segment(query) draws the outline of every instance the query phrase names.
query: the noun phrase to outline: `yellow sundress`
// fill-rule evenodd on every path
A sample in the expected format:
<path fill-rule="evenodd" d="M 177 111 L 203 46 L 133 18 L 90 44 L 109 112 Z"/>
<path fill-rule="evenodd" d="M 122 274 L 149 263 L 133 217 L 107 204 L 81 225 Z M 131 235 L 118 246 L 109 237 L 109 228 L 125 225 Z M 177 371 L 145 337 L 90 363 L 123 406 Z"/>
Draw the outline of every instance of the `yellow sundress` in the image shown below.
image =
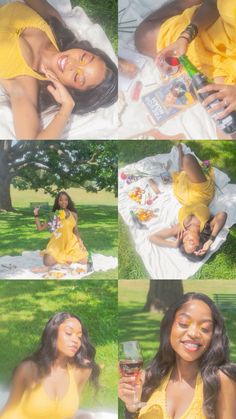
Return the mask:
<path fill-rule="evenodd" d="M 83 241 L 79 242 L 77 237 L 73 231 L 76 225 L 76 221 L 72 213 L 70 212 L 68 217 L 64 218 L 61 222 L 61 227 L 57 231 L 55 236 L 54 232 L 45 250 L 41 252 L 42 255 L 47 254 L 51 256 L 59 263 L 63 263 L 78 262 L 88 256 L 88 252 L 82 242 Z"/>
<path fill-rule="evenodd" d="M 45 80 L 47 78 L 30 68 L 23 57 L 20 45 L 20 37 L 23 31 L 27 28 L 34 28 L 39 29 L 46 33 L 49 39 L 58 51 L 57 44 L 50 27 L 41 16 L 25 4 L 17 2 L 8 3 L 0 7 L 0 78 L 5 79 L 9 79 L 25 75 L 41 80 Z"/>
<path fill-rule="evenodd" d="M 153 393 L 148 401 L 146 406 L 141 409 L 137 419 L 171 419 L 166 410 L 166 390 L 172 371 L 172 369 L 168 374 L 163 380 L 161 384 Z M 181 417 L 181 419 L 206 419 L 202 409 L 203 403 L 203 383 L 200 374 L 198 374 L 195 387 L 194 396 L 189 406 L 185 412 Z"/>
<path fill-rule="evenodd" d="M 194 65 L 211 79 L 218 77 L 224 77 L 227 84 L 236 84 L 236 4 L 235 0 L 217 0 L 217 6 L 220 16 L 210 27 L 200 33 L 190 44 L 188 48 L 187 55 Z M 161 25 L 157 40 L 157 52 L 174 42 L 178 38 L 180 34 L 190 22 L 193 15 L 198 6 L 194 6 L 185 10 L 181 15 L 174 16 L 166 21 Z"/>
<path fill-rule="evenodd" d="M 59 399 L 51 399 L 47 394 L 43 386 L 43 382 L 37 385 L 32 389 L 26 390 L 23 395 L 19 405 L 9 410 L 0 416 L 0 419 L 65 419 L 74 417 L 79 406 L 79 396 L 76 382 L 74 376 L 73 368 L 68 365 L 69 386 L 63 398 Z"/>

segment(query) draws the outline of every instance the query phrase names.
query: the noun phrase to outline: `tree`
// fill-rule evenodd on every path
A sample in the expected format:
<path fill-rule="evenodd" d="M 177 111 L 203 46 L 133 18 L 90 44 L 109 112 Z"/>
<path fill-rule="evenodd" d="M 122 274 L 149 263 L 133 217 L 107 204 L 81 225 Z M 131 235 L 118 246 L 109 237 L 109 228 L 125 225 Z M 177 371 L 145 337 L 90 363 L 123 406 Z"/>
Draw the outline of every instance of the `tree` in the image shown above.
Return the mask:
<path fill-rule="evenodd" d="M 116 141 L 16 141 L 0 141 L 0 208 L 9 211 L 13 210 L 10 193 L 10 185 L 12 184 L 20 190 L 29 189 L 37 190 L 42 188 L 45 192 L 55 196 L 62 189 L 66 189 L 70 187 L 83 187 L 88 191 L 98 192 L 103 189 L 117 193 L 117 146 Z"/>
<path fill-rule="evenodd" d="M 149 290 L 147 296 L 147 298 L 144 309 L 146 311 L 165 311 L 177 300 L 183 295 L 183 286 L 182 281 L 176 280 L 150 280 Z"/>

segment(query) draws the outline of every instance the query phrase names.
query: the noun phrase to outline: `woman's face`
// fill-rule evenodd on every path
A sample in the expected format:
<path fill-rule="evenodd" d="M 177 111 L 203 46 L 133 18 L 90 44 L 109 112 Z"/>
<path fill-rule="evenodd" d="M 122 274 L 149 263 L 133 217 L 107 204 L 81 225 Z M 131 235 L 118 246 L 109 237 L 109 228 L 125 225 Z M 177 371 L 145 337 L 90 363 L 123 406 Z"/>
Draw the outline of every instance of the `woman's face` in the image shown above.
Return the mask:
<path fill-rule="evenodd" d="M 104 61 L 98 56 L 87 51 L 82 49 L 71 49 L 66 51 L 57 53 L 52 59 L 51 64 L 51 69 L 62 84 L 69 87 L 84 91 L 92 88 L 97 86 L 105 79 L 106 73 L 106 65 Z"/>
<path fill-rule="evenodd" d="M 81 345 L 82 329 L 81 323 L 75 318 L 72 317 L 67 319 L 62 323 L 60 325 L 58 329 L 57 345 L 57 349 L 58 353 L 67 357 L 73 357 L 79 349 Z"/>
<path fill-rule="evenodd" d="M 177 356 L 184 361 L 191 362 L 198 360 L 209 347 L 213 336 L 213 319 L 211 311 L 207 304 L 200 300 L 190 300 L 183 305 L 176 313 L 172 327 L 170 337 L 170 343 Z"/>
<path fill-rule="evenodd" d="M 188 230 L 184 232 L 183 239 L 183 243 L 185 252 L 190 254 L 194 252 L 197 248 L 199 245 L 200 240 L 199 235 L 200 234 L 196 231 L 190 231 Z"/>
<path fill-rule="evenodd" d="M 66 209 L 68 206 L 68 199 L 66 195 L 65 194 L 61 194 L 59 197 L 58 202 L 60 208 L 62 209 Z"/>

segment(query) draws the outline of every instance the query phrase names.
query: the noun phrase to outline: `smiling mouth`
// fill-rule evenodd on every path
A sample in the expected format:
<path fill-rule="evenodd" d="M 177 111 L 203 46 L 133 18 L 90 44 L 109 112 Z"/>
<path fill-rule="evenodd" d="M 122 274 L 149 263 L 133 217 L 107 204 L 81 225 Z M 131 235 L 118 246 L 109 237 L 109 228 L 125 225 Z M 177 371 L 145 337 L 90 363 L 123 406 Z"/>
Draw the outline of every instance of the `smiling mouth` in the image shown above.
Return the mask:
<path fill-rule="evenodd" d="M 77 346 L 71 346 L 68 348 L 74 352 L 77 352 L 78 349 Z"/>
<path fill-rule="evenodd" d="M 196 342 L 190 341 L 181 341 L 181 345 L 182 343 L 184 347 L 187 351 L 191 352 L 195 352 L 199 350 L 202 345 Z"/>
<path fill-rule="evenodd" d="M 65 65 L 67 61 L 67 59 L 68 57 L 64 55 L 63 55 L 58 59 L 57 63 L 60 70 L 62 72 L 64 71 Z"/>

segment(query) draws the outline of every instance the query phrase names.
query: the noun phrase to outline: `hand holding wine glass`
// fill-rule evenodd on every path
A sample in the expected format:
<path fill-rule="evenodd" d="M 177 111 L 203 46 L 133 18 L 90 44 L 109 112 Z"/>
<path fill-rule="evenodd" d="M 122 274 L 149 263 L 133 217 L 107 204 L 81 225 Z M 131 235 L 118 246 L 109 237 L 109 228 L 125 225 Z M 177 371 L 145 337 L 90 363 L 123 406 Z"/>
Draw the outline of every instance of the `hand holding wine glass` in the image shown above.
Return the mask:
<path fill-rule="evenodd" d="M 119 367 L 121 378 L 119 384 L 119 396 L 126 406 L 129 411 L 134 412 L 145 405 L 145 403 L 141 402 L 142 388 L 144 379 L 144 375 L 142 369 L 143 364 L 143 360 L 140 347 L 138 341 L 129 341 L 127 342 L 121 342 L 119 350 Z"/>

